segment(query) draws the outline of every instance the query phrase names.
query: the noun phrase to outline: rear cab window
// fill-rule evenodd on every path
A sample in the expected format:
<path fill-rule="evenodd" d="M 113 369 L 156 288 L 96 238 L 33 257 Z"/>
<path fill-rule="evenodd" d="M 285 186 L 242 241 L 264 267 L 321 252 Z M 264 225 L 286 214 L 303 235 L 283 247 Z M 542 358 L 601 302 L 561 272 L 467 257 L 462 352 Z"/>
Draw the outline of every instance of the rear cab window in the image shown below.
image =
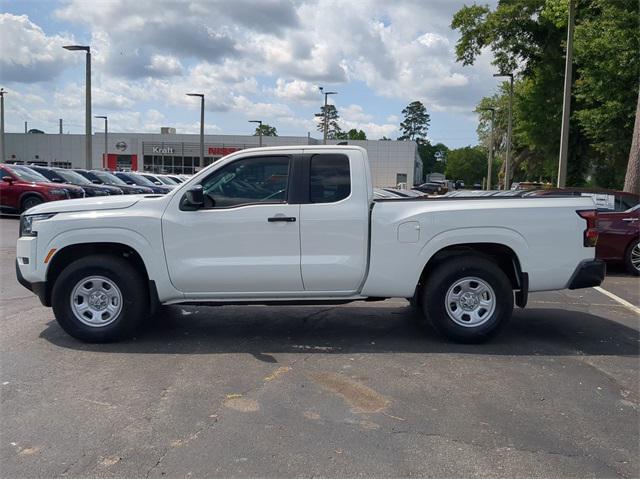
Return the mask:
<path fill-rule="evenodd" d="M 340 201 L 348 197 L 351 193 L 351 183 L 349 159 L 346 155 L 340 154 L 315 154 L 310 157 L 309 199 L 310 203 L 331 203 Z"/>

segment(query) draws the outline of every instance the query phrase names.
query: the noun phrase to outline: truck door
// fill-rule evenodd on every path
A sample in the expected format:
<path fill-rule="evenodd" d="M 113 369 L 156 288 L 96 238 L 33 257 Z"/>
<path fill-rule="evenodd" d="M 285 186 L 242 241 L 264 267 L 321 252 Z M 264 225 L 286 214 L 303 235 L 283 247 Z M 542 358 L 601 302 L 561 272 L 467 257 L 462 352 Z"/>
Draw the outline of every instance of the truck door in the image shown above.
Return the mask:
<path fill-rule="evenodd" d="M 289 180 L 293 159 L 293 154 L 243 156 L 220 167 L 200 181 L 205 197 L 205 207 L 195 211 L 185 211 L 180 208 L 180 201 L 184 194 L 175 195 L 162 220 L 163 237 L 169 274 L 173 285 L 187 295 L 201 293 L 236 293 L 240 296 L 261 296 L 266 293 L 303 291 L 300 267 L 299 204 L 289 204 Z"/>
<path fill-rule="evenodd" d="M 366 271 L 368 252 L 368 219 L 369 201 L 367 192 L 365 164 L 362 152 L 355 149 L 338 154 L 334 153 L 306 153 L 303 157 L 308 173 L 305 179 L 308 183 L 308 201 L 303 201 L 300 207 L 301 260 L 302 277 L 306 291 L 312 291 L 351 294 L 358 290 Z"/>

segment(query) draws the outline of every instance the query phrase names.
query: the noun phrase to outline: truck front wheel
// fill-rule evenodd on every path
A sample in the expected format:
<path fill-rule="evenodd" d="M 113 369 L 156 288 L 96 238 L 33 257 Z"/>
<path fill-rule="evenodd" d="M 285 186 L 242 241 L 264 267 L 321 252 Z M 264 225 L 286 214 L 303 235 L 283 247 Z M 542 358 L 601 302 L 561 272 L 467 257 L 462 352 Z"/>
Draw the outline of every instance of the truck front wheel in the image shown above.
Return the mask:
<path fill-rule="evenodd" d="M 513 291 L 509 280 L 503 271 L 491 261 L 483 257 L 465 255 L 457 258 L 446 260 L 427 277 L 422 292 L 422 306 L 426 319 L 430 321 L 436 330 L 448 338 L 458 342 L 471 343 L 483 342 L 497 333 L 511 317 L 513 309 Z"/>
<path fill-rule="evenodd" d="M 145 281 L 136 269 L 123 258 L 113 255 L 92 255 L 75 261 L 67 266 L 56 279 L 52 292 L 52 307 L 57 321 L 66 332 L 77 339 L 90 342 L 108 342 L 120 339 L 132 333 L 148 313 L 148 295 Z"/>

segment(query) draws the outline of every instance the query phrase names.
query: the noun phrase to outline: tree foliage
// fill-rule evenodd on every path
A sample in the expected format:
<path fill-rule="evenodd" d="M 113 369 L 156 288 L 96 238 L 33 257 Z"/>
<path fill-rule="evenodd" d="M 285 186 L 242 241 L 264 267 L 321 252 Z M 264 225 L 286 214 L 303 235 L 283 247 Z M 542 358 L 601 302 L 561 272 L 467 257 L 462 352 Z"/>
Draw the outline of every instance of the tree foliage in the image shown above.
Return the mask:
<path fill-rule="evenodd" d="M 351 129 L 348 131 L 342 131 L 336 134 L 336 139 L 345 140 L 366 140 L 366 133 L 362 130 L 355 129 Z"/>
<path fill-rule="evenodd" d="M 423 167 L 422 171 L 425 175 L 431 173 L 437 172 L 440 173 L 444 173 L 444 166 L 448 155 L 449 149 L 447 146 L 442 143 L 431 144 L 430 142 L 425 140 L 426 141 L 418 141 L 418 153 L 421 159 Z"/>
<path fill-rule="evenodd" d="M 278 136 L 276 127 L 274 127 L 268 124 L 264 123 L 260 125 L 255 129 L 254 136 L 258 136 L 262 133 L 262 136 Z"/>
<path fill-rule="evenodd" d="M 455 181 L 460 180 L 464 181 L 465 185 L 469 186 L 477 183 L 481 183 L 487 173 L 488 157 L 486 150 L 478 146 L 473 147 L 468 146 L 466 147 L 450 150 L 447 155 L 445 173 L 447 178 Z"/>
<path fill-rule="evenodd" d="M 568 2 L 564 0 L 500 0 L 495 10 L 479 5 L 465 6 L 455 14 L 451 25 L 461 33 L 456 48 L 457 60 L 466 65 L 473 64 L 483 49 L 491 48 L 497 71 L 516 71 L 518 79 L 515 83 L 513 143 L 514 179 L 545 179 L 553 181 L 557 173 L 563 90 L 565 44 Z M 630 146 L 637 97 L 640 60 L 638 18 L 639 8 L 637 0 L 578 0 L 577 5 L 576 27 L 574 37 L 574 75 L 567 184 L 580 185 L 592 174 L 592 180 L 602 186 L 621 187 Z M 481 101 L 479 106 L 491 102 L 505 103 L 506 91 L 503 84 L 498 95 Z M 501 106 L 497 131 L 502 129 L 506 111 Z M 501 154 L 505 144 L 501 134 L 499 149 Z"/>
<path fill-rule="evenodd" d="M 402 134 L 397 140 L 415 140 L 419 138 L 426 138 L 427 133 L 430 122 L 430 116 L 422 102 L 418 101 L 413 101 L 406 107 L 402 111 L 404 118 L 400 125 L 400 129 Z"/>
<path fill-rule="evenodd" d="M 343 134 L 338 122 L 340 117 L 337 108 L 332 104 L 328 104 L 326 107 L 322 105 L 320 113 L 315 115 L 317 122 L 317 130 L 324 134 L 325 122 L 324 124 L 325 107 L 327 113 L 327 139 L 338 139 Z"/>

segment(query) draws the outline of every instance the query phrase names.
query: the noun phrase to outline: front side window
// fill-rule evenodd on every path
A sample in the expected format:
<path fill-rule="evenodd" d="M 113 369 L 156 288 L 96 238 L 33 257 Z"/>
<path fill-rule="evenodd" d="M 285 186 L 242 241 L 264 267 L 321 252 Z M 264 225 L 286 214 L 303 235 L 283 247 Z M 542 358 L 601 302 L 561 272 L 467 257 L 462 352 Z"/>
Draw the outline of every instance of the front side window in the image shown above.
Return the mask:
<path fill-rule="evenodd" d="M 252 157 L 232 162 L 211 174 L 202 183 L 206 208 L 224 208 L 259 203 L 285 203 L 287 198 L 290 158 L 286 156 L 271 156 L 267 157 Z"/>
<path fill-rule="evenodd" d="M 350 184 L 350 173 L 349 160 L 347 156 L 338 154 L 318 154 L 312 156 L 310 160 L 310 203 L 330 203 L 339 201 L 348 197 L 351 191 Z"/>

